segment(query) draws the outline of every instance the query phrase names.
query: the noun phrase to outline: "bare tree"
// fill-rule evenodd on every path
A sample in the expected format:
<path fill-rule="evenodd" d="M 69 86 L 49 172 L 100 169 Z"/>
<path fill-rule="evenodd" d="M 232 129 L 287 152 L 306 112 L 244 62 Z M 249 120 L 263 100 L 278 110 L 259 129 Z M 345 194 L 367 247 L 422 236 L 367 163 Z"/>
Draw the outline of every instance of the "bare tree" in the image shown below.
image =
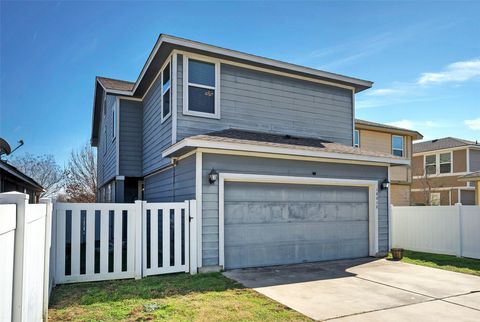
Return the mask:
<path fill-rule="evenodd" d="M 33 179 L 44 188 L 44 192 L 41 193 L 41 197 L 55 197 L 61 189 L 63 184 L 64 173 L 60 166 L 56 162 L 53 155 L 42 155 L 36 156 L 29 153 L 24 154 L 12 159 L 11 162 L 15 167 Z"/>
<path fill-rule="evenodd" d="M 96 177 L 97 168 L 95 152 L 91 146 L 87 143 L 79 151 L 72 151 L 70 157 L 66 171 L 65 189 L 67 200 L 71 202 L 95 202 L 96 198 L 97 182 Z"/>

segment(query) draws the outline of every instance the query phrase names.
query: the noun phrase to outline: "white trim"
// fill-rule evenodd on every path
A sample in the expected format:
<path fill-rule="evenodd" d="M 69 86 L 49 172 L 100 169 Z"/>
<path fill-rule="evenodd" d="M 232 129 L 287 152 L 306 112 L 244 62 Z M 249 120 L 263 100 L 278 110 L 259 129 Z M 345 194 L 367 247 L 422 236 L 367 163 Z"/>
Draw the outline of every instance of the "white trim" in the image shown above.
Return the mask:
<path fill-rule="evenodd" d="M 112 140 L 112 141 L 116 139 L 115 145 L 116 153 L 116 175 L 120 174 L 119 168 L 120 170 L 120 153 L 119 149 L 120 137 L 120 105 L 119 98 L 117 97 L 113 108 L 116 112 L 115 111 L 116 121 L 115 119 L 116 128 L 111 130 L 115 132 L 116 132 Z"/>
<path fill-rule="evenodd" d="M 195 184 L 195 194 L 196 204 L 197 210 L 196 208 L 197 222 L 197 266 L 198 268 L 202 267 L 202 221 L 203 217 L 202 206 L 202 172 L 203 168 L 202 153 L 197 151 L 196 156 L 196 161 Z"/>
<path fill-rule="evenodd" d="M 413 153 L 413 156 L 429 155 L 431 154 L 447 152 L 451 151 L 464 150 L 469 149 L 480 150 L 480 146 L 478 145 L 466 145 L 462 146 L 453 148 L 448 148 L 435 150 L 420 152 Z M 414 143 L 417 144 L 419 143 Z"/>
<path fill-rule="evenodd" d="M 363 80 L 341 75 L 331 73 L 311 68 L 296 65 L 271 59 L 218 47 L 172 36 L 166 35 L 161 35 L 149 56 L 133 88 L 132 92 L 135 92 L 139 84 L 143 78 L 157 52 L 163 43 L 165 42 L 194 49 L 206 51 L 210 53 L 228 56 L 236 59 L 245 60 L 254 63 L 264 64 L 269 66 L 293 71 L 330 79 L 336 81 L 351 83 L 360 86 L 371 87 L 373 83 L 369 81 Z M 334 82 L 327 82 L 335 86 L 341 87 L 348 86 L 346 85 L 333 83 Z M 294 74 L 287 73 L 293 78 Z M 349 87 L 354 89 L 354 85 Z"/>
<path fill-rule="evenodd" d="M 125 180 L 125 176 L 121 175 L 117 175 L 115 178 L 115 180 L 120 181 L 121 181 Z"/>
<path fill-rule="evenodd" d="M 221 74 L 220 65 L 220 61 L 207 56 L 200 55 L 189 53 L 184 53 L 183 56 L 183 114 L 193 116 L 209 118 L 220 119 L 220 72 Z M 189 101 L 188 90 L 189 86 L 204 88 L 214 90 L 215 99 L 214 100 L 214 113 L 209 113 L 194 111 L 189 110 Z M 201 84 L 191 83 L 188 76 L 189 60 L 191 59 L 209 63 L 214 64 L 215 72 L 215 86 L 206 86 Z"/>
<path fill-rule="evenodd" d="M 172 97 L 173 89 L 172 82 L 173 84 L 173 76 L 172 63 L 171 54 L 166 60 L 162 66 L 160 70 L 160 100 L 161 124 L 163 124 L 172 114 L 172 103 L 173 101 Z M 169 90 L 170 92 L 169 97 L 170 95 L 170 103 L 169 112 L 168 114 L 164 116 L 164 111 L 163 113 L 164 106 L 163 102 L 164 102 L 163 98 L 165 94 L 164 92 L 163 85 L 163 72 L 167 65 L 169 65 L 170 63 L 169 73 L 170 71 L 170 85 L 167 91 Z"/>
<path fill-rule="evenodd" d="M 172 54 L 172 60 L 171 58 L 172 64 L 172 76 L 173 74 L 172 81 L 172 100 L 171 104 L 172 122 L 171 130 L 172 132 L 172 145 L 176 143 L 177 139 L 177 119 L 178 107 L 177 96 L 178 84 L 177 86 L 178 81 L 177 60 L 177 54 L 175 50 L 174 50 Z"/>
<path fill-rule="evenodd" d="M 392 223 L 391 208 L 393 205 L 391 199 L 391 168 L 392 167 L 388 166 L 387 175 L 387 181 L 389 182 L 389 186 L 387 190 L 387 208 L 388 228 L 388 248 L 389 252 L 392 246 L 392 231 L 393 231 L 392 227 Z"/>
<path fill-rule="evenodd" d="M 337 159 L 357 161 L 363 161 L 384 163 L 395 164 L 410 165 L 410 160 L 385 157 L 380 157 L 359 155 L 343 153 L 306 150 L 297 149 L 285 147 L 281 147 L 258 145 L 241 143 L 216 142 L 197 139 L 187 138 L 168 148 L 162 152 L 162 157 L 167 157 L 173 153 L 183 148 L 189 147 L 196 148 L 208 148 L 230 150 L 237 150 L 254 152 L 258 152 L 278 154 L 296 155 L 303 156 L 318 157 L 330 159 Z"/>
<path fill-rule="evenodd" d="M 359 149 L 360 145 L 360 130 L 354 128 L 354 132 L 353 145 L 354 147 L 358 147 Z M 358 144 L 355 143 L 355 133 L 358 132 Z"/>
<path fill-rule="evenodd" d="M 472 190 L 476 189 L 474 187 L 462 186 L 460 187 L 457 186 L 453 187 L 448 187 L 432 188 L 429 190 L 436 191 L 443 191 L 456 190 L 454 189 L 461 190 Z M 415 188 L 417 189 L 411 189 L 411 192 L 425 192 L 425 189 L 419 188 Z"/>
<path fill-rule="evenodd" d="M 124 100 L 131 101 L 141 102 L 143 101 L 142 98 L 138 98 L 129 96 L 117 96 L 120 100 Z"/>
<path fill-rule="evenodd" d="M 401 135 L 393 135 L 392 133 L 391 138 L 391 151 L 393 156 L 394 154 L 394 150 L 396 150 L 398 151 L 399 149 L 393 147 L 393 143 L 394 137 L 398 137 L 402 139 L 402 156 L 400 157 L 406 158 L 406 149 L 405 144 L 406 144 L 405 140 L 405 136 Z"/>
<path fill-rule="evenodd" d="M 331 178 L 320 178 L 306 177 L 284 176 L 249 174 L 232 173 L 220 173 L 219 176 L 219 265 L 225 267 L 224 240 L 224 187 L 226 181 L 235 182 L 248 182 L 271 183 L 319 185 L 353 186 L 369 188 L 369 256 L 376 256 L 378 252 L 378 209 L 377 205 L 378 181 L 374 180 L 335 179 Z"/>

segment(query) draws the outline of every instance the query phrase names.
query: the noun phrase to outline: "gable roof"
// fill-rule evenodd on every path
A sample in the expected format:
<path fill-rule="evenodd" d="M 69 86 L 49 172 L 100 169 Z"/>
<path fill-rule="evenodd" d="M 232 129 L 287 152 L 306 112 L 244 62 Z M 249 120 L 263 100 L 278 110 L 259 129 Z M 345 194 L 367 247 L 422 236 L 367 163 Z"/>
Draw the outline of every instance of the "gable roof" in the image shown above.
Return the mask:
<path fill-rule="evenodd" d="M 360 125 L 359 128 L 370 129 L 374 130 L 387 131 L 391 133 L 397 134 L 404 134 L 412 136 L 414 140 L 419 140 L 423 138 L 423 135 L 416 131 L 408 129 L 398 127 L 380 123 L 358 119 L 355 119 L 355 126 Z"/>
<path fill-rule="evenodd" d="M 43 187 L 39 184 L 33 179 L 22 172 L 12 165 L 7 163 L 7 162 L 0 160 L 0 169 L 3 170 L 11 175 L 15 177 L 19 180 L 24 182 L 28 185 L 33 187 L 36 191 L 44 191 Z"/>
<path fill-rule="evenodd" d="M 213 148 L 256 152 L 297 155 L 338 159 L 365 161 L 400 164 L 409 164 L 409 160 L 404 159 L 387 153 L 372 151 L 368 151 L 358 148 L 316 138 L 300 137 L 287 135 L 232 129 L 228 129 L 194 136 L 183 139 L 161 153 L 163 157 L 173 157 L 182 155 L 196 148 Z"/>
<path fill-rule="evenodd" d="M 104 91 L 112 94 L 142 98 L 156 77 L 162 66 L 164 61 L 174 49 L 183 50 L 199 54 L 209 55 L 216 58 L 266 69 L 273 71 L 320 81 L 327 82 L 334 86 L 336 85 L 351 88 L 357 93 L 371 87 L 373 82 L 307 67 L 242 52 L 169 35 L 164 34 L 160 34 L 147 60 L 135 82 L 132 82 L 101 77 L 97 77 L 95 81 L 95 88 L 93 108 L 92 133 L 91 140 L 92 145 L 96 146 L 98 138 L 98 117 Z"/>
<path fill-rule="evenodd" d="M 444 137 L 446 138 L 436 139 L 432 140 L 413 144 L 413 153 L 417 153 L 444 149 L 460 147 L 465 146 L 478 146 L 480 149 L 480 144 L 477 142 L 462 139 L 451 137 Z"/>

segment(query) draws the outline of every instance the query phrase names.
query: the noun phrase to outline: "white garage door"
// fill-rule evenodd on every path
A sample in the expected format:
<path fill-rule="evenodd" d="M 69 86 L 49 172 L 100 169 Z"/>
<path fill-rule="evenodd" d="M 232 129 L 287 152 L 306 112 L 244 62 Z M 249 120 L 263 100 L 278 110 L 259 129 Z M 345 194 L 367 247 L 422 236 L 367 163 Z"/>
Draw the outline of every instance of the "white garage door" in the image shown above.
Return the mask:
<path fill-rule="evenodd" d="M 350 187 L 311 185 L 233 182 L 225 182 L 224 209 L 224 235 L 225 269 L 256 267 L 348 258 L 366 257 L 369 253 L 368 200 L 368 187 Z"/>

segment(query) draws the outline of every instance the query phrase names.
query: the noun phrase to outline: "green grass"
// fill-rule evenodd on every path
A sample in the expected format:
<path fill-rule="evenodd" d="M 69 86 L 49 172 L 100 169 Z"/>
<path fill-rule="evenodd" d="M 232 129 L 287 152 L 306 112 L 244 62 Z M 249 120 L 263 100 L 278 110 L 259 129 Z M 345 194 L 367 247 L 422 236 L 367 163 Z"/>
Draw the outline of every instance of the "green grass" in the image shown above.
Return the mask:
<path fill-rule="evenodd" d="M 57 286 L 53 291 L 49 312 L 49 321 L 149 321 L 163 321 L 167 320 L 184 321 L 310 321 L 307 317 L 259 294 L 251 289 L 247 289 L 219 273 L 194 275 L 180 274 L 147 277 L 140 280 L 122 280 L 87 283 L 70 284 Z M 156 304 L 159 308 L 152 312 L 146 312 L 144 305 Z"/>
<path fill-rule="evenodd" d="M 404 253 L 403 262 L 426 266 L 436 268 L 457 272 L 469 274 L 476 275 L 480 276 L 480 259 L 461 258 L 454 256 L 428 253 L 405 250 Z M 390 253 L 388 259 L 392 259 L 391 254 Z"/>

